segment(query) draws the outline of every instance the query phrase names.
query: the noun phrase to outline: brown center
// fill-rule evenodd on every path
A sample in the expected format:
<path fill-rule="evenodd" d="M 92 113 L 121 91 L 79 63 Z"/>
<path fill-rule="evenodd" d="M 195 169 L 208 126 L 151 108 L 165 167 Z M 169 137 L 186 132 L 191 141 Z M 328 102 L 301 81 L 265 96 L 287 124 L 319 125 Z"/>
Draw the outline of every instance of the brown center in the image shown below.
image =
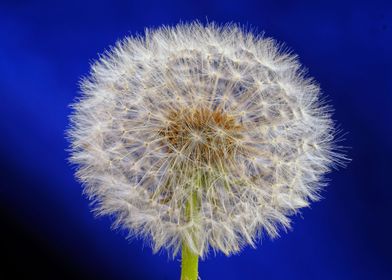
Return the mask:
<path fill-rule="evenodd" d="M 240 132 L 243 127 L 236 122 L 234 117 L 218 109 L 214 110 L 207 108 L 188 108 L 186 109 L 170 111 L 167 116 L 168 123 L 166 127 L 160 130 L 160 135 L 163 136 L 165 144 L 168 148 L 169 152 L 179 153 L 185 156 L 196 164 L 221 164 L 233 155 L 236 145 L 236 141 L 241 138 Z"/>

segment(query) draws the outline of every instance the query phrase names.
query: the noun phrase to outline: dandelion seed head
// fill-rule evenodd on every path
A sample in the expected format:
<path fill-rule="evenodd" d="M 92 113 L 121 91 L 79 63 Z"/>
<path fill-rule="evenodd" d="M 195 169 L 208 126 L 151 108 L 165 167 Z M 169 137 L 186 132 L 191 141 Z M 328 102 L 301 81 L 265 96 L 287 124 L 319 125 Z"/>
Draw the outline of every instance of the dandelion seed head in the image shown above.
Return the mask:
<path fill-rule="evenodd" d="M 93 65 L 90 75 L 82 81 L 82 96 L 73 104 L 72 125 L 68 132 L 72 150 L 71 161 L 78 165 L 77 176 L 84 185 L 85 191 L 94 203 L 97 213 L 115 217 L 115 226 L 126 228 L 131 236 L 142 236 L 156 252 L 163 248 L 176 255 L 184 241 L 193 252 L 203 257 L 211 249 L 228 255 L 239 251 L 246 245 L 254 246 L 257 239 L 264 235 L 276 237 L 281 229 L 290 227 L 290 216 L 319 198 L 319 190 L 324 184 L 323 175 L 345 158 L 334 147 L 334 128 L 330 108 L 320 101 L 320 90 L 313 80 L 306 77 L 296 57 L 283 51 L 274 40 L 247 32 L 236 25 L 221 25 L 192 23 L 147 30 L 144 37 L 129 37 L 119 42 Z M 198 214 L 192 218 L 188 216 L 186 206 L 191 196 L 197 197 Z"/>

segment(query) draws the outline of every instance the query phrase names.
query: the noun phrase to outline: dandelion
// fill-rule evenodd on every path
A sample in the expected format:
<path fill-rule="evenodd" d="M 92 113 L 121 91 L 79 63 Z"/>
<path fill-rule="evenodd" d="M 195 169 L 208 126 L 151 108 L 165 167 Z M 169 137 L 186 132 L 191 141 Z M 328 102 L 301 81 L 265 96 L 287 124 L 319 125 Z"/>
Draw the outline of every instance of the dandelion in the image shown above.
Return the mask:
<path fill-rule="evenodd" d="M 83 94 L 73 105 L 72 125 L 68 132 L 72 144 L 71 162 L 78 165 L 77 176 L 84 186 L 85 192 L 93 202 L 95 211 L 101 215 L 112 215 L 115 219 L 114 226 L 127 229 L 130 237 L 143 237 L 156 252 L 164 248 L 174 256 L 182 249 L 182 279 L 196 280 L 198 256 L 204 258 L 211 249 L 228 255 L 239 252 L 246 245 L 255 246 L 258 239 L 264 235 L 272 237 L 278 236 L 279 230 L 291 227 L 289 217 L 319 198 L 320 189 L 326 184 L 322 177 L 335 164 L 344 159 L 334 146 L 335 131 L 330 108 L 320 98 L 320 89 L 311 78 L 307 78 L 295 55 L 287 53 L 272 39 L 252 34 L 235 25 L 218 26 L 214 24 L 192 23 L 146 31 L 144 36 L 126 38 L 118 43 L 92 66 L 91 74 L 81 82 Z"/>

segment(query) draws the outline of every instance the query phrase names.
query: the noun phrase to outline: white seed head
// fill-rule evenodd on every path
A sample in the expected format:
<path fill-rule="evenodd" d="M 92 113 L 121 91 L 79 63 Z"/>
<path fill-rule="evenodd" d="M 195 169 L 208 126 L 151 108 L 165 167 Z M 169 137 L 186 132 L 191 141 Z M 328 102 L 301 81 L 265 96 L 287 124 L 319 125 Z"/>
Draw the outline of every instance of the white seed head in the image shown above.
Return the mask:
<path fill-rule="evenodd" d="M 71 162 L 78 165 L 77 176 L 85 186 L 85 191 L 94 203 L 97 213 L 115 216 L 115 226 L 126 228 L 130 236 L 142 236 L 157 251 L 164 247 L 175 256 L 184 242 L 194 252 L 204 257 L 210 248 L 228 255 L 237 252 L 247 244 L 254 246 L 257 239 L 264 234 L 273 237 L 277 236 L 279 228 L 287 228 L 291 225 L 288 217 L 318 198 L 324 175 L 342 157 L 334 148 L 334 130 L 329 107 L 319 100 L 320 90 L 313 80 L 306 77 L 295 56 L 284 52 L 272 39 L 248 33 L 236 25 L 219 26 L 212 24 L 191 23 L 145 31 L 145 36 L 125 38 L 102 57 L 92 66 L 91 75 L 82 81 L 83 94 L 73 106 L 72 125 L 68 132 L 72 144 Z M 189 206 L 197 208 L 190 216 Z M 194 198 L 196 203 L 188 203 Z"/>

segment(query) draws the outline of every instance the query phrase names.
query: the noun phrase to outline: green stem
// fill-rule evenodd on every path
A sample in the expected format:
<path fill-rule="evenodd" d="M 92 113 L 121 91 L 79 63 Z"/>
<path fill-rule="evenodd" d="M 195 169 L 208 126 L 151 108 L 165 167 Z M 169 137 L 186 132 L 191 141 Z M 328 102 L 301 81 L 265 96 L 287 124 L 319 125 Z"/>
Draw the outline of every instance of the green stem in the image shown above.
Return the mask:
<path fill-rule="evenodd" d="M 198 278 L 198 255 L 193 253 L 188 246 L 184 242 L 182 246 L 182 263 L 181 276 L 181 280 L 197 280 Z"/>
<path fill-rule="evenodd" d="M 189 247 L 185 241 L 184 241 L 182 245 L 182 253 L 181 276 L 181 280 L 198 280 L 198 254 L 195 254 Z M 186 206 L 186 215 L 189 220 L 195 219 L 198 212 L 198 205 L 197 194 L 198 193 L 194 192 L 188 202 Z"/>

